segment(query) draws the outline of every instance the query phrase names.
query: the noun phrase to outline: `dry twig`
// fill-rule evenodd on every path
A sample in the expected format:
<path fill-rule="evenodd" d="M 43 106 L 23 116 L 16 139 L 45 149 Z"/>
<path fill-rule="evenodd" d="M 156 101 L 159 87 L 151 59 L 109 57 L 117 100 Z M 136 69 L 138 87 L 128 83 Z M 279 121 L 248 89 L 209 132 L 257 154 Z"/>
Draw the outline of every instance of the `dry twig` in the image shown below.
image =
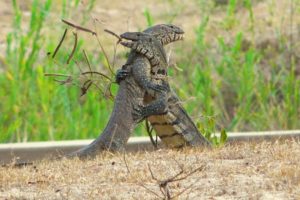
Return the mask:
<path fill-rule="evenodd" d="M 110 30 L 106 29 L 104 29 L 104 31 L 110 34 L 118 39 L 116 43 L 114 45 L 114 53 L 113 57 L 112 68 L 114 68 L 116 57 L 117 50 L 117 46 L 122 40 L 122 38 L 117 34 Z"/>
<path fill-rule="evenodd" d="M 69 57 L 67 61 L 67 64 L 69 64 L 71 59 L 72 59 L 73 56 L 76 50 L 78 41 L 78 37 L 76 32 L 73 32 L 74 38 L 74 44 L 71 54 L 70 53 Z"/>
<path fill-rule="evenodd" d="M 156 181 L 163 196 L 164 197 L 162 197 L 155 192 L 146 187 L 147 186 L 141 185 L 141 186 L 152 193 L 161 198 L 169 200 L 169 199 L 173 199 L 176 197 L 177 197 L 182 194 L 189 189 L 195 184 L 195 182 L 183 190 L 179 192 L 173 196 L 171 194 L 170 189 L 168 184 L 174 182 L 180 181 L 185 179 L 193 174 L 198 171 L 202 171 L 205 167 L 205 165 L 203 165 L 188 173 L 185 176 L 179 177 L 180 176 L 184 173 L 184 170 L 182 166 L 176 161 L 180 169 L 180 171 L 172 177 L 168 178 L 164 180 L 160 180 L 154 176 L 154 174 L 149 164 L 148 163 L 148 168 L 150 172 L 152 179 Z"/>
<path fill-rule="evenodd" d="M 153 130 L 153 127 L 150 127 L 150 123 L 147 119 L 145 120 L 146 130 L 150 138 L 150 140 L 155 149 L 159 148 L 158 147 L 158 139 L 156 134 L 156 139 L 155 141 L 152 134 Z"/>
<path fill-rule="evenodd" d="M 64 33 L 59 43 L 54 52 L 52 56 L 52 58 L 54 58 L 62 44 L 64 40 L 67 33 L 68 29 L 65 29 Z"/>
<path fill-rule="evenodd" d="M 117 44 L 121 42 L 122 38 L 117 34 L 110 30 L 106 29 L 104 29 L 104 31 L 116 37 L 118 40 Z"/>
<path fill-rule="evenodd" d="M 86 71 L 88 72 L 84 72 L 80 73 L 83 75 L 90 74 L 94 74 L 99 75 L 107 79 L 111 82 L 112 82 L 112 79 L 106 75 L 100 72 L 94 71 Z"/>
<path fill-rule="evenodd" d="M 87 32 L 93 34 L 93 35 L 97 35 L 97 33 L 96 32 L 84 27 L 77 25 L 75 25 L 75 24 L 63 19 L 62 18 L 62 22 L 63 22 L 68 25 L 81 31 Z"/>
<path fill-rule="evenodd" d="M 85 57 L 86 62 L 88 65 L 90 72 L 92 71 L 91 66 L 89 61 L 85 50 L 83 48 L 84 59 Z M 93 76 L 93 73 L 91 73 L 91 76 Z"/>
<path fill-rule="evenodd" d="M 94 85 L 105 97 L 113 100 L 114 98 L 110 90 L 112 81 L 112 78 L 111 78 L 103 73 L 94 71 L 92 71 L 91 65 L 88 58 L 87 53 L 83 49 L 83 54 L 85 61 L 88 65 L 89 71 L 83 72 L 83 71 L 80 67 L 78 62 L 76 60 L 75 63 L 79 69 L 80 73 L 79 78 L 84 78 L 81 76 L 90 75 L 90 77 L 86 77 L 84 81 L 81 85 L 76 84 L 74 81 L 75 80 L 73 76 L 69 75 L 59 74 L 54 74 L 46 73 L 45 76 L 66 77 L 66 79 L 65 80 L 61 80 L 53 79 L 63 85 L 68 84 L 73 84 L 79 87 L 81 91 L 80 97 L 86 94 L 91 86 Z M 77 25 L 66 20 L 62 19 L 62 23 L 63 22 L 69 26 L 74 28 L 78 30 L 90 33 L 95 36 L 96 36 L 97 41 L 100 46 L 103 53 L 108 64 L 108 67 L 112 74 L 113 75 L 114 74 L 111 67 L 109 62 L 108 57 L 98 37 L 97 32 L 87 28 Z M 104 93 L 103 91 L 97 84 L 97 80 L 92 78 L 94 74 L 103 77 L 109 81 L 109 83 L 106 87 Z M 72 60 L 76 50 L 78 42 L 78 36 L 76 32 L 73 33 L 74 37 L 74 43 L 73 48 L 67 60 L 67 64 L 69 64 L 71 60 Z M 66 37 L 66 36 L 68 29 L 65 29 L 65 31 L 61 39 L 52 56 L 52 58 L 54 58 L 61 46 Z M 120 37 L 112 31 L 107 30 L 105 31 L 109 33 L 120 39 Z M 49 51 L 48 55 L 52 54 Z M 94 24 L 95 24 L 95 20 L 94 19 Z M 95 26 L 95 30 L 96 30 L 96 26 Z M 115 47 L 115 51 L 116 53 L 116 49 Z M 114 58 L 115 60 L 115 56 L 114 54 Z M 55 60 L 52 61 L 56 62 Z"/>
<path fill-rule="evenodd" d="M 126 158 L 126 154 L 125 150 L 123 154 L 123 158 L 126 168 L 127 168 L 127 172 L 130 173 L 131 173 L 131 172 L 128 165 Z"/>
<path fill-rule="evenodd" d="M 87 79 L 81 87 L 81 92 L 80 97 L 81 97 L 86 94 L 88 90 L 93 83 L 93 81 L 88 79 L 88 81 Z"/>

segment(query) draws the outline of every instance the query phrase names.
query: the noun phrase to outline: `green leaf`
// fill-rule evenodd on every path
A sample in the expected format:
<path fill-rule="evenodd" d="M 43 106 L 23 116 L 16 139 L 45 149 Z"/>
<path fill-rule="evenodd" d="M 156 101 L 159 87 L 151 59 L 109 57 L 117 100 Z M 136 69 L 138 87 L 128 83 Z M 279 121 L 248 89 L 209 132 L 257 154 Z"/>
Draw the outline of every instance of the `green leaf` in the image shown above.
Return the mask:
<path fill-rule="evenodd" d="M 153 17 L 150 12 L 148 8 L 146 8 L 144 12 L 144 16 L 146 17 L 147 23 L 148 28 L 149 27 L 154 25 L 154 21 Z"/>

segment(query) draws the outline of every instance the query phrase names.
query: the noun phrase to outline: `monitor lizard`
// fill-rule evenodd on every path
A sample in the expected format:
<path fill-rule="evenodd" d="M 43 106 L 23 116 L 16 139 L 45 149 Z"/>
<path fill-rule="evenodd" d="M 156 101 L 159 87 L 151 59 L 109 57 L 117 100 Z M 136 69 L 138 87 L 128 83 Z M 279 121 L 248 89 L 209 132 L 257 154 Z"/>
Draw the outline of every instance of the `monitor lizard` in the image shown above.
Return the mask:
<path fill-rule="evenodd" d="M 133 105 L 139 105 L 143 102 L 145 91 L 136 82 L 133 76 L 129 75 L 125 80 L 118 79 L 119 85 L 119 89 L 116 96 L 113 110 L 110 118 L 104 130 L 92 143 L 72 153 L 67 155 L 67 157 L 78 157 L 83 158 L 96 156 L 96 155 L 105 150 L 116 151 L 123 149 L 127 142 L 132 131 L 140 120 L 141 119 L 136 119 L 132 116 L 133 110 Z M 146 29 L 144 32 L 151 34 L 165 45 L 174 41 L 172 38 L 175 35 L 180 35 L 184 32 L 179 28 L 173 25 L 163 24 L 159 24 Z M 128 57 L 126 64 L 122 66 L 122 70 L 117 74 L 122 74 L 122 71 L 129 71 L 131 69 L 145 69 L 150 68 L 150 64 L 147 58 L 142 55 L 135 52 L 136 51 L 131 51 Z M 148 87 L 156 91 L 162 90 L 161 86 L 156 84 L 151 83 Z"/>
<path fill-rule="evenodd" d="M 164 144 L 169 147 L 197 146 L 202 145 L 211 146 L 210 142 L 201 134 L 187 113 L 184 109 L 175 93 L 169 88 L 167 72 L 168 64 L 165 52 L 162 43 L 150 34 L 138 32 L 127 32 L 121 35 L 121 38 L 128 40 L 120 42 L 122 45 L 131 49 L 145 56 L 149 60 L 151 67 L 144 65 L 132 71 L 132 74 L 138 84 L 145 89 L 146 93 L 144 101 L 145 106 L 139 105 L 133 105 L 133 116 L 136 119 L 140 119 L 147 118 L 158 135 Z M 149 82 L 161 85 L 164 89 L 160 91 L 154 91 L 148 88 Z M 120 72 L 125 77 L 127 73 Z M 142 67 L 149 67 L 146 69 L 142 69 Z"/>

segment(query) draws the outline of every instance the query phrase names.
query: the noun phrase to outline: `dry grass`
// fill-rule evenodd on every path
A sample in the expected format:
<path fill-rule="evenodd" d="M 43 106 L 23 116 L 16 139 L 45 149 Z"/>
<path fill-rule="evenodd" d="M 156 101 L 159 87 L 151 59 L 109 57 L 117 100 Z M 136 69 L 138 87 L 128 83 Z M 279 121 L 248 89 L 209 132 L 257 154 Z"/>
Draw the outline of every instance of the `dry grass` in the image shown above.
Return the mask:
<path fill-rule="evenodd" d="M 170 195 L 174 196 L 187 188 L 184 193 L 180 195 L 178 199 L 296 199 L 300 197 L 300 143 L 295 141 L 284 141 L 286 142 L 241 143 L 212 150 L 202 149 L 186 149 L 182 151 L 168 150 L 161 150 L 154 152 L 142 152 L 134 154 L 105 154 L 94 160 L 85 161 L 73 160 L 66 160 L 53 162 L 45 161 L 21 168 L 5 167 L 0 168 L 0 198 L 17 199 L 90 199 L 139 199 L 152 199 L 159 198 L 155 195 L 162 196 L 157 181 L 153 180 L 148 165 L 150 166 L 154 176 L 161 180 L 169 178 L 175 175 L 183 168 L 184 173 L 177 178 L 183 177 L 198 167 L 204 167 L 180 181 L 168 183 Z"/>

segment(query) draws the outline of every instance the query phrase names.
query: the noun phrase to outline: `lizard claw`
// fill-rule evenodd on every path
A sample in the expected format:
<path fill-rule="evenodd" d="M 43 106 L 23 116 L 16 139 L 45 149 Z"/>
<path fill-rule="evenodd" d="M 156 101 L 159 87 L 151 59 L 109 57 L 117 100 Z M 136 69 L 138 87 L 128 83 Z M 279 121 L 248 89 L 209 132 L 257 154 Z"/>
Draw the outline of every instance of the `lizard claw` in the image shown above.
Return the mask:
<path fill-rule="evenodd" d="M 129 75 L 129 71 L 122 69 L 118 69 L 116 73 L 116 75 L 115 80 L 118 85 L 122 80 L 123 80 Z"/>

